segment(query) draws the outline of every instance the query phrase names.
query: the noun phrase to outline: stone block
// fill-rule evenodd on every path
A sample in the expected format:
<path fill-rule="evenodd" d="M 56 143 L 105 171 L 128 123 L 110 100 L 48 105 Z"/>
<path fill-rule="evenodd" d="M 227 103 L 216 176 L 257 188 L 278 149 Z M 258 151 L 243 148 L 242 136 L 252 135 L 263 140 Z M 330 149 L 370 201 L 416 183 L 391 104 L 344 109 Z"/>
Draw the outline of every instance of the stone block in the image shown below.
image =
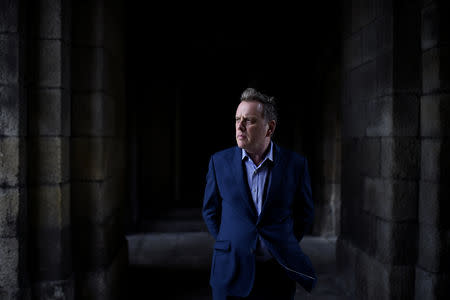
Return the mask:
<path fill-rule="evenodd" d="M 343 0 L 341 3 L 342 24 L 343 38 L 348 38 L 352 33 L 352 0 Z"/>
<path fill-rule="evenodd" d="M 0 267 L 0 284 L 1 288 L 7 290 L 11 290 L 19 287 L 19 278 L 21 274 L 19 274 L 19 240 L 14 237 L 10 238 L 0 238 L 0 256 L 2 260 Z"/>
<path fill-rule="evenodd" d="M 78 137 L 76 138 L 72 138 L 72 148 L 71 155 L 72 169 L 71 171 L 72 179 L 79 180 L 102 180 L 106 178 L 108 174 L 108 169 L 111 164 L 108 156 L 113 149 L 108 148 L 108 142 L 107 138 L 91 137 Z"/>
<path fill-rule="evenodd" d="M 17 187 L 11 188 L 6 188 L 0 187 L 0 237 L 14 237 L 19 236 L 18 227 L 17 221 L 19 217 L 19 211 L 21 196 L 24 192 L 23 190 Z"/>
<path fill-rule="evenodd" d="M 421 147 L 421 180 L 440 182 L 445 182 L 446 179 L 450 178 L 450 141 L 443 139 L 423 139 Z"/>
<path fill-rule="evenodd" d="M 106 299 L 117 300 L 125 298 L 128 293 L 124 288 L 126 287 L 125 283 L 127 279 L 126 276 L 126 271 L 128 267 L 128 250 L 126 244 L 123 244 L 110 264 L 102 268 L 84 273 L 82 273 L 78 280 L 79 284 L 79 290 L 76 291 L 82 299 Z"/>
<path fill-rule="evenodd" d="M 373 3 L 375 11 L 375 16 L 379 17 L 386 16 L 393 16 L 394 8 L 394 3 L 390 0 L 374 0 Z"/>
<path fill-rule="evenodd" d="M 69 279 L 63 280 L 36 281 L 33 285 L 33 294 L 36 298 L 41 299 L 58 299 L 71 300 L 75 299 L 75 285 L 74 278 L 70 277 Z"/>
<path fill-rule="evenodd" d="M 377 227 L 377 220 L 375 216 L 365 212 L 361 209 L 353 218 L 352 222 L 354 227 L 354 241 L 356 246 L 367 254 L 372 256 L 375 255 L 376 248 L 377 244 L 376 235 Z M 356 227 L 355 224 L 359 224 Z"/>
<path fill-rule="evenodd" d="M 63 31 L 62 27 L 64 23 L 63 16 L 64 18 L 63 6 L 64 8 L 63 2 L 67 1 L 45 0 L 40 0 L 39 3 L 39 20 L 38 37 L 45 39 L 62 39 Z"/>
<path fill-rule="evenodd" d="M 360 34 L 361 34 L 362 38 L 362 62 L 365 63 L 367 62 L 375 59 L 378 53 L 377 50 L 377 22 L 372 22 L 363 28 Z"/>
<path fill-rule="evenodd" d="M 25 157 L 20 154 L 24 152 L 24 140 L 20 138 L 16 137 L 0 137 L 0 170 L 2 170 L 0 173 L 0 185 L 15 186 L 22 182 L 24 178 L 26 166 L 24 166 L 23 158 Z"/>
<path fill-rule="evenodd" d="M 393 51 L 387 51 L 379 55 L 376 60 L 376 82 L 377 96 L 384 96 L 393 94 L 394 90 L 394 66 Z"/>
<path fill-rule="evenodd" d="M 407 222 L 398 222 L 388 221 L 381 219 L 377 219 L 375 233 L 376 245 L 375 256 L 381 263 L 392 265 L 414 265 L 417 258 L 417 224 L 415 221 Z"/>
<path fill-rule="evenodd" d="M 386 271 L 382 265 L 365 253 L 361 252 L 357 257 L 356 263 L 355 274 L 355 293 L 357 299 L 388 299 L 387 295 L 389 291 L 388 275 Z"/>
<path fill-rule="evenodd" d="M 26 127 L 24 115 L 25 113 L 24 104 L 19 97 L 19 89 L 20 89 L 18 85 L 12 85 L 10 86 L 0 86 L 0 108 L 1 106 L 0 115 L 0 136 L 15 136 L 24 135 Z"/>
<path fill-rule="evenodd" d="M 313 230 L 315 235 L 326 236 L 336 236 L 337 229 L 340 225 L 340 184 L 335 184 L 325 183 L 318 186 L 319 193 L 316 193 L 315 213 L 315 217 L 314 228 Z"/>
<path fill-rule="evenodd" d="M 350 241 L 343 239 L 339 237 L 336 244 L 336 259 L 338 274 L 341 274 L 336 279 L 338 284 L 342 290 L 350 291 L 355 291 L 356 285 L 355 281 L 356 277 L 355 275 L 356 271 L 356 263 L 359 252 L 351 243 Z"/>
<path fill-rule="evenodd" d="M 46 185 L 34 186 L 29 189 L 30 203 L 29 205 L 31 209 L 29 213 L 32 225 L 35 228 L 50 228 L 55 230 L 59 230 L 70 225 L 70 210 L 71 202 L 70 183 L 64 184 Z"/>
<path fill-rule="evenodd" d="M 450 285 L 447 283 L 450 282 L 450 273 L 437 273 L 429 272 L 420 268 L 421 267 L 416 267 L 415 292 L 415 300 L 420 300 L 424 299 L 435 300 L 444 299 L 450 295 Z"/>
<path fill-rule="evenodd" d="M 72 4 L 73 14 L 73 18 L 72 20 L 73 24 L 77 24 L 77 26 L 73 26 L 73 41 L 75 45 L 98 47 L 102 47 L 104 45 L 105 27 L 105 5 L 104 1 L 97 1 L 93 2 L 78 2 Z"/>
<path fill-rule="evenodd" d="M 343 137 L 361 137 L 365 136 L 366 127 L 367 121 L 365 115 L 366 113 L 365 102 L 355 102 L 350 104 L 343 107 L 343 118 L 342 133 Z"/>
<path fill-rule="evenodd" d="M 44 135 L 45 136 L 69 136 L 71 131 L 71 117 L 70 119 L 71 114 L 70 95 L 67 91 L 60 89 L 41 89 L 36 92 L 36 98 L 29 103 L 30 110 L 29 115 L 30 119 L 29 134 L 36 136 Z"/>
<path fill-rule="evenodd" d="M 0 34 L 0 84 L 8 85 L 13 84 L 18 84 L 19 78 L 19 55 L 20 51 L 19 46 L 19 38 L 18 33 L 8 33 L 4 34 Z"/>
<path fill-rule="evenodd" d="M 64 63 L 65 56 L 69 54 L 65 52 L 66 48 L 61 40 L 39 40 L 37 48 L 37 84 L 39 87 L 54 88 L 59 88 L 64 87 Z"/>
<path fill-rule="evenodd" d="M 393 20 L 394 18 L 392 14 L 389 14 L 381 16 L 373 23 L 376 29 L 376 52 L 377 56 L 381 54 L 386 53 L 392 52 L 394 43 L 394 24 Z M 382 0 L 385 1 L 387 0 Z"/>
<path fill-rule="evenodd" d="M 421 112 L 420 116 L 421 124 L 421 136 L 426 137 L 443 137 L 441 136 L 450 137 L 450 94 L 436 94 L 430 95 L 422 96 L 421 103 Z"/>
<path fill-rule="evenodd" d="M 431 5 L 427 6 L 422 9 L 421 18 L 422 25 L 421 28 L 421 39 L 422 37 L 421 46 L 422 50 L 427 50 L 436 47 L 439 41 L 439 15 L 438 8 L 436 3 L 432 3 Z"/>
<path fill-rule="evenodd" d="M 12 0 L 4 0 L 0 2 L 0 33 L 4 32 L 8 32 L 10 33 L 18 31 L 19 23 L 19 2 Z"/>
<path fill-rule="evenodd" d="M 420 113 L 420 99 L 417 95 L 411 94 L 399 94 L 394 96 L 393 101 L 393 128 L 392 135 L 396 136 L 405 137 L 416 137 L 419 135 Z"/>
<path fill-rule="evenodd" d="M 72 182 L 72 216 L 75 218 L 81 218 L 86 219 L 95 224 L 102 224 L 116 212 L 120 204 L 119 202 L 121 199 L 117 193 L 117 185 L 115 185 L 112 179 L 109 178 L 103 181 L 92 181 Z"/>
<path fill-rule="evenodd" d="M 76 136 L 114 136 L 115 112 L 115 105 L 113 98 L 102 92 L 86 94 L 84 93 L 73 95 L 72 108 L 72 133 Z"/>
<path fill-rule="evenodd" d="M 31 269 L 33 270 L 33 277 L 45 281 L 63 280 L 69 277 L 72 273 L 72 236 L 70 226 L 60 228 L 44 227 L 33 227 L 30 231 L 30 245 L 33 250 L 30 254 Z"/>
<path fill-rule="evenodd" d="M 75 92 L 98 92 L 103 91 L 105 86 L 104 81 L 104 48 L 84 47 L 76 47 L 72 49 L 72 87 Z"/>
<path fill-rule="evenodd" d="M 379 177 L 380 175 L 381 148 L 381 139 L 377 138 L 365 138 L 361 140 L 361 160 L 359 166 L 361 174 L 366 176 L 373 177 Z"/>
<path fill-rule="evenodd" d="M 363 201 L 363 209 L 372 214 L 383 219 L 393 221 L 414 221 L 417 217 L 417 203 L 418 185 L 416 181 L 412 180 L 396 180 L 377 178 L 370 178 L 366 177 L 364 180 L 364 189 L 365 193 Z"/>
<path fill-rule="evenodd" d="M 120 98 L 125 96 L 125 91 L 124 86 L 125 80 L 125 65 L 122 58 L 117 56 L 117 53 L 112 53 L 105 50 L 104 57 L 104 76 L 103 74 L 104 81 L 104 85 L 105 89 L 109 95 L 113 95 L 114 101 L 118 101 Z"/>
<path fill-rule="evenodd" d="M 394 112 L 393 106 L 394 108 L 393 100 L 392 96 L 387 96 L 385 97 L 377 98 L 370 101 L 367 104 L 366 110 L 367 122 L 366 135 L 371 137 L 380 136 L 389 136 L 393 135 L 394 120 L 393 116 Z"/>
<path fill-rule="evenodd" d="M 377 61 L 370 61 L 353 70 L 352 73 L 352 88 L 354 89 L 354 93 L 351 98 L 355 101 L 365 101 L 373 99 L 377 96 L 377 74 L 378 70 Z"/>
<path fill-rule="evenodd" d="M 450 230 L 440 230 L 439 228 L 422 223 L 419 227 L 419 232 L 418 249 L 419 247 L 417 266 L 425 270 L 432 272 L 443 272 L 441 271 L 450 272 Z"/>
<path fill-rule="evenodd" d="M 73 241 L 76 265 L 77 268 L 81 270 L 92 270 L 108 266 L 111 262 L 124 241 L 124 233 L 122 224 L 121 215 L 117 214 L 111 216 L 101 224 L 96 224 L 85 218 L 75 218 L 72 220 L 73 228 Z"/>
<path fill-rule="evenodd" d="M 450 195 L 450 191 L 448 185 L 431 182 L 424 181 L 420 181 L 420 193 L 418 214 L 420 223 L 437 227 L 441 229 L 450 229 L 450 218 L 447 217 L 447 212 L 450 211 L 450 204 L 448 200 Z"/>
<path fill-rule="evenodd" d="M 404 179 L 419 179 L 420 161 L 420 140 L 413 137 L 395 137 L 393 138 L 381 138 L 381 173 L 383 178 Z"/>
<path fill-rule="evenodd" d="M 41 137 L 30 139 L 30 156 L 29 181 L 33 183 L 60 183 L 69 181 L 70 166 L 69 139 L 62 137 Z"/>
<path fill-rule="evenodd" d="M 362 252 L 357 258 L 356 267 L 356 293 L 357 299 L 411 299 L 414 295 L 414 267 L 410 266 L 395 266 L 383 264 L 372 257 Z"/>
<path fill-rule="evenodd" d="M 336 152 L 336 151 L 341 151 L 336 149 L 341 147 L 337 146 L 334 150 L 334 154 L 332 148 L 324 147 L 324 150 L 327 149 L 330 156 L 330 157 L 325 158 L 322 162 L 322 177 L 323 175 L 322 181 L 328 183 L 339 183 L 340 181 L 341 169 L 341 163 L 340 156 L 338 159 Z M 331 144 L 330 147 L 332 147 Z"/>
<path fill-rule="evenodd" d="M 420 17 L 418 1 L 397 1 L 395 5 L 394 39 L 395 43 L 394 48 L 394 81 L 396 93 L 410 93 L 421 94 L 421 71 L 420 30 Z"/>
<path fill-rule="evenodd" d="M 419 128 L 419 101 L 417 96 L 411 95 L 397 95 L 395 96 L 391 96 L 383 97 L 370 101 L 367 106 L 367 123 L 366 136 L 417 136 Z"/>
<path fill-rule="evenodd" d="M 358 31 L 372 21 L 375 17 L 375 12 L 376 14 L 375 8 L 373 4 L 373 0 L 354 0 L 351 7 L 352 15 L 352 32 Z"/>
<path fill-rule="evenodd" d="M 421 34 L 422 40 L 422 50 L 428 50 L 443 44 L 449 44 L 450 25 L 449 21 L 447 17 L 449 10 L 449 4 L 445 1 L 429 1 L 429 5 L 423 7 L 422 12 L 421 20 L 422 24 L 422 30 Z"/>
<path fill-rule="evenodd" d="M 343 45 L 344 49 L 343 50 L 343 61 L 345 70 L 351 70 L 361 65 L 362 63 L 362 36 L 361 31 L 353 34 L 343 41 Z"/>
<path fill-rule="evenodd" d="M 422 56 L 423 72 L 422 79 L 422 88 L 424 94 L 430 93 L 444 89 L 450 89 L 450 68 L 447 67 L 450 63 L 450 47 L 446 46 L 443 46 L 439 48 L 432 48 L 424 52 Z"/>

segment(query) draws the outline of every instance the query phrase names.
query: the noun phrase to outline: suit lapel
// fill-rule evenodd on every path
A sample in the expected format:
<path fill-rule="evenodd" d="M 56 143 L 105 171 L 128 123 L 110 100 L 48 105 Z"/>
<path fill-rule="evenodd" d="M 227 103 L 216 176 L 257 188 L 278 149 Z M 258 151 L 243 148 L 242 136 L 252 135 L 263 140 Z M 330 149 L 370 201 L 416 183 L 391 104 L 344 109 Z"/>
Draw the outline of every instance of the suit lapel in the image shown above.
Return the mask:
<path fill-rule="evenodd" d="M 242 150 L 237 146 L 235 153 L 231 163 L 233 176 L 235 180 L 237 189 L 239 189 L 242 197 L 242 201 L 237 202 L 241 203 L 245 211 L 249 211 L 252 218 L 257 219 L 257 213 L 252 201 L 249 195 L 247 178 L 245 173 L 243 169 L 242 160 Z"/>

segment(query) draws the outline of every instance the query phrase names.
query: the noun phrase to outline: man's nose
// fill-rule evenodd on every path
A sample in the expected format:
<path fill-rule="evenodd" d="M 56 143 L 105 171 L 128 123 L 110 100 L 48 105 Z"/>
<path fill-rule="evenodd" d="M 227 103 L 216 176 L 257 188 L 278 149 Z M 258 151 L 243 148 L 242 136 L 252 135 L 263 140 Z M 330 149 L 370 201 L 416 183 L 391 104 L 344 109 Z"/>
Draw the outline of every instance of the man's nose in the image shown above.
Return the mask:
<path fill-rule="evenodd" d="M 244 123 L 242 119 L 240 120 L 238 120 L 236 125 L 236 129 L 237 128 L 242 131 L 246 130 L 245 129 Z"/>

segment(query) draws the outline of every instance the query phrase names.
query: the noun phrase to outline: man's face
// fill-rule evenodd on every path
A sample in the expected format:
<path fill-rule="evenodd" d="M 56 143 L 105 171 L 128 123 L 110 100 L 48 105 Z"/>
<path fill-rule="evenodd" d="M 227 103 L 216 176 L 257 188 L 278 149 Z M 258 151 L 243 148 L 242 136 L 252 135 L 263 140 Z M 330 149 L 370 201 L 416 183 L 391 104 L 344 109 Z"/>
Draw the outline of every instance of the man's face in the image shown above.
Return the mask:
<path fill-rule="evenodd" d="M 236 121 L 235 125 L 236 131 L 236 139 L 238 147 L 246 150 L 247 152 L 252 153 L 257 152 L 264 148 L 266 138 L 270 138 L 270 134 L 268 132 L 269 126 L 267 121 L 263 117 L 263 105 L 256 101 L 242 101 L 239 105 L 236 112 Z"/>

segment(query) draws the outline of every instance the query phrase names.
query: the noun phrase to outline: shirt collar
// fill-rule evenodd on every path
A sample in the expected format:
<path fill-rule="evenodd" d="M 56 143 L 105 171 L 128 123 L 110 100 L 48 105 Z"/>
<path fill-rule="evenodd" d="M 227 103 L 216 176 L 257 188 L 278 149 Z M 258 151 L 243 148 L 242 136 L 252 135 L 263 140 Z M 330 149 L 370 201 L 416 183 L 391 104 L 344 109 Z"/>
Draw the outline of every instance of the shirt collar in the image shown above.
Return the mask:
<path fill-rule="evenodd" d="M 271 140 L 269 147 L 270 147 L 269 151 L 264 158 L 261 163 L 261 164 L 267 159 L 273 162 L 273 143 Z M 243 149 L 242 150 L 242 160 L 243 160 L 247 157 L 249 160 L 250 158 L 250 157 L 247 152 Z"/>

